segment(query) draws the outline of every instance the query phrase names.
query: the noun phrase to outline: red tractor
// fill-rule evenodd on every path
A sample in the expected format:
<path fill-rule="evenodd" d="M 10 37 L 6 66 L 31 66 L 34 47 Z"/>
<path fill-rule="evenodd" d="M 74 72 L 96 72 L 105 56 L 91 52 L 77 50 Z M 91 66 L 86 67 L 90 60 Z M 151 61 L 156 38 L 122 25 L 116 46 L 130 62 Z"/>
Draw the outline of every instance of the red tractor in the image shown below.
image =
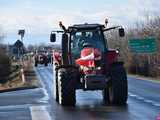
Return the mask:
<path fill-rule="evenodd" d="M 48 57 L 45 52 L 46 51 L 37 51 L 35 55 L 34 56 L 34 64 L 36 68 L 38 65 L 39 64 L 44 64 L 44 66 L 48 66 Z"/>
<path fill-rule="evenodd" d="M 70 106 L 75 105 L 76 101 L 76 89 L 83 89 L 84 91 L 89 90 L 102 90 L 103 97 L 104 103 L 111 104 L 122 105 L 126 104 L 128 96 L 128 90 L 127 75 L 123 66 L 123 62 L 119 62 L 117 58 L 119 54 L 117 50 L 110 50 L 107 45 L 107 41 L 105 38 L 104 32 L 115 29 L 119 30 L 119 36 L 124 38 L 125 33 L 123 27 L 119 26 L 107 28 L 103 25 L 99 24 L 81 24 L 70 26 L 66 30 L 66 28 L 60 21 L 60 27 L 64 30 L 60 31 L 52 31 L 50 37 L 51 42 L 56 42 L 56 33 L 62 33 L 62 41 L 61 43 L 62 47 L 61 52 L 53 52 L 54 63 L 53 67 L 54 73 L 54 97 L 56 101 L 60 104 L 64 106 Z"/>

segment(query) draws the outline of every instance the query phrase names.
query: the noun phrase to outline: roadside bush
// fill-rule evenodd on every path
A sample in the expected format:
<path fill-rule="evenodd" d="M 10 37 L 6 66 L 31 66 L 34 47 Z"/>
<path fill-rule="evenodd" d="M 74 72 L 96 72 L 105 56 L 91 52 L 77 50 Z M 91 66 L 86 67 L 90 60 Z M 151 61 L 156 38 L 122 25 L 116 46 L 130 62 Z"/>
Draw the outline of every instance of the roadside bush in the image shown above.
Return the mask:
<path fill-rule="evenodd" d="M 134 63 L 130 63 L 132 67 L 133 66 L 135 67 L 139 70 L 137 70 L 137 74 L 143 75 L 146 76 L 156 77 L 160 76 L 160 61 L 159 63 L 160 55 L 160 16 L 154 16 L 154 17 L 150 19 L 146 19 L 145 21 L 139 22 L 137 24 L 136 28 L 132 29 L 128 32 L 128 39 L 135 38 L 141 38 L 154 37 L 156 40 L 157 50 L 156 52 L 151 54 L 147 54 L 137 55 L 137 60 L 135 61 L 140 63 L 140 66 L 136 66 L 138 65 Z M 129 71 L 130 73 L 134 73 L 133 71 Z M 133 57 L 132 55 L 132 59 L 134 59 Z"/>
<path fill-rule="evenodd" d="M 8 81 L 8 78 L 11 72 L 11 63 L 9 58 L 5 53 L 5 49 L 4 51 L 1 47 L 0 49 L 0 83 L 4 83 Z"/>

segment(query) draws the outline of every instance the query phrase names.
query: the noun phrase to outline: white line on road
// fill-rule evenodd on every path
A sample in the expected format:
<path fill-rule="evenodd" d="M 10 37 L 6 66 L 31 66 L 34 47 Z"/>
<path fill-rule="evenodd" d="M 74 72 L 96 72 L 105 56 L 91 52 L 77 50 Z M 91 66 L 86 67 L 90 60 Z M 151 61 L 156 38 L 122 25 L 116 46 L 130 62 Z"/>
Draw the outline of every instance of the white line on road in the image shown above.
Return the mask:
<path fill-rule="evenodd" d="M 127 94 L 132 97 L 136 97 L 138 96 L 130 93 Z"/>
<path fill-rule="evenodd" d="M 129 92 L 128 95 L 131 97 L 133 97 L 146 103 L 148 103 L 154 106 L 159 107 L 160 107 L 160 104 L 157 103 L 151 100 L 146 99 L 140 96 L 133 94 Z"/>
<path fill-rule="evenodd" d="M 152 104 L 155 106 L 160 107 L 160 104 L 154 103 Z"/>
<path fill-rule="evenodd" d="M 34 106 L 30 107 L 30 108 L 32 119 L 33 120 L 51 120 L 51 117 L 48 112 L 46 108 L 46 106 Z"/>

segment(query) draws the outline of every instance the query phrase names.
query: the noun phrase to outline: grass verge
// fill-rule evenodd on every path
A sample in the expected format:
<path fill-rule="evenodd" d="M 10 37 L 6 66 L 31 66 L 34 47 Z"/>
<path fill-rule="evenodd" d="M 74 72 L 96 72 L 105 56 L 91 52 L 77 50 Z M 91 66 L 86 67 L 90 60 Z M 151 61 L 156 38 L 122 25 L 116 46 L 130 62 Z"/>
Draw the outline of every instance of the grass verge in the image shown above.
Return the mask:
<path fill-rule="evenodd" d="M 19 69 L 16 71 L 15 70 L 16 74 L 18 72 L 19 74 L 7 82 L 3 84 L 0 84 L 0 92 L 6 92 L 10 91 L 21 90 L 35 88 L 40 87 L 41 85 L 38 79 L 37 79 L 35 71 L 34 71 L 31 63 L 29 62 L 31 61 L 24 61 L 23 68 L 22 66 L 23 72 Z M 22 76 L 22 75 L 24 75 L 24 81 Z M 14 74 L 13 72 L 12 74 Z"/>

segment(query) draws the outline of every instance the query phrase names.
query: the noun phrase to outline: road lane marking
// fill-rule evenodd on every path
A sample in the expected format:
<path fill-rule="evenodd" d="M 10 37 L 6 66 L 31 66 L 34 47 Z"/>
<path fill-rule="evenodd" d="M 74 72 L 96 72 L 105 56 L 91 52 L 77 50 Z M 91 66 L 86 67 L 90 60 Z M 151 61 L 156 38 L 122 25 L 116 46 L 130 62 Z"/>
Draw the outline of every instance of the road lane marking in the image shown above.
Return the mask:
<path fill-rule="evenodd" d="M 153 101 L 151 100 L 144 100 L 145 102 L 153 104 Z"/>
<path fill-rule="evenodd" d="M 160 104 L 154 103 L 152 104 L 155 106 L 160 107 Z"/>
<path fill-rule="evenodd" d="M 151 100 L 146 99 L 140 96 L 133 94 L 129 92 L 128 95 L 131 97 L 133 97 L 146 103 L 148 103 L 154 106 L 159 107 L 160 107 L 160 104 L 155 102 Z"/>
<path fill-rule="evenodd" d="M 137 99 L 141 100 L 145 100 L 143 97 L 137 96 Z"/>
<path fill-rule="evenodd" d="M 34 106 L 30 107 L 30 108 L 32 120 L 52 120 L 51 117 L 47 111 L 46 106 Z"/>
<path fill-rule="evenodd" d="M 137 97 L 138 96 L 130 93 L 129 94 L 128 92 L 129 96 L 133 97 Z"/>
<path fill-rule="evenodd" d="M 44 88 L 46 88 L 45 84 L 42 79 L 42 77 L 40 71 L 37 71 L 35 67 L 34 69 L 35 71 L 39 81 L 40 81 L 40 82 L 42 86 L 42 88 L 41 88 L 45 96 L 46 97 L 42 98 L 42 101 L 48 101 L 49 99 L 49 95 L 46 89 Z"/>

